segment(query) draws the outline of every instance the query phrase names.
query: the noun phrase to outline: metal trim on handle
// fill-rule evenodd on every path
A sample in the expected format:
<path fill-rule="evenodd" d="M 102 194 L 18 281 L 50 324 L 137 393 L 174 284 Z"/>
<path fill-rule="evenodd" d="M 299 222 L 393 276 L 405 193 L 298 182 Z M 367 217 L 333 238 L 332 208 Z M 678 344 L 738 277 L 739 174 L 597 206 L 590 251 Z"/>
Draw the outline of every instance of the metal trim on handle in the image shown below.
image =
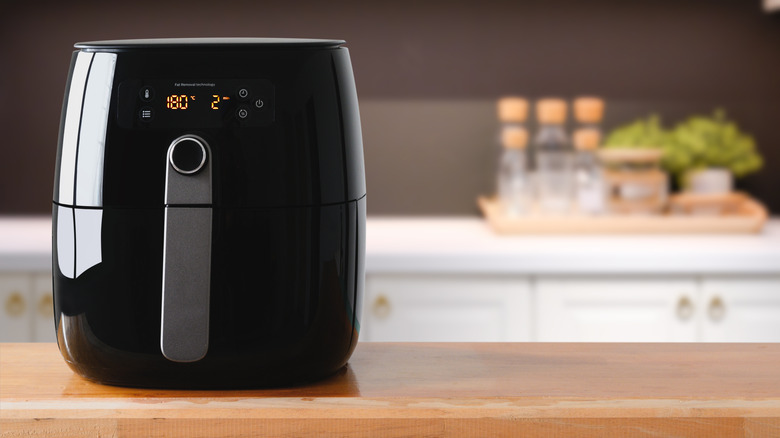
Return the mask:
<path fill-rule="evenodd" d="M 210 207 L 212 199 L 211 181 L 212 167 L 211 150 L 205 139 L 195 135 L 184 135 L 173 140 L 166 155 L 166 172 L 165 205 L 201 205 Z M 172 153 L 175 146 L 185 140 L 191 140 L 200 144 L 206 151 L 205 164 L 192 174 L 183 174 L 177 171 L 172 161 Z"/>
<path fill-rule="evenodd" d="M 169 148 L 168 159 L 171 166 L 179 173 L 185 175 L 189 175 L 194 174 L 201 170 L 206 162 L 208 154 L 202 141 L 199 137 L 193 136 L 183 136 L 176 139 Z M 192 170 L 185 170 L 178 167 L 172 157 L 172 155 L 176 146 L 183 141 L 193 141 L 200 146 L 203 156 L 198 166 Z"/>

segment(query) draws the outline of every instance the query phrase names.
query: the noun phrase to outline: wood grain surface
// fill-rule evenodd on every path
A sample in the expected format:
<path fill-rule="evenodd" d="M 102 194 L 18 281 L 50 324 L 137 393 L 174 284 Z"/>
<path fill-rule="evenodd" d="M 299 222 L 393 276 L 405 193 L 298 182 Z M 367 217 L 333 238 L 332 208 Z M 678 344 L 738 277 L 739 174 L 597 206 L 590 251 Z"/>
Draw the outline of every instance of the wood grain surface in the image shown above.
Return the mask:
<path fill-rule="evenodd" d="M 55 344 L 0 344 L 0 437 L 131 437 L 200 437 L 223 436 L 237 437 L 408 436 L 566 436 L 597 437 L 650 436 L 763 437 L 780 436 L 780 344 L 574 344 L 524 343 L 361 343 L 347 366 L 332 377 L 316 383 L 292 388 L 231 391 L 185 391 L 112 387 L 93 383 L 74 374 L 61 359 Z"/>
<path fill-rule="evenodd" d="M 732 214 L 720 216 L 682 215 L 633 215 L 629 214 L 593 216 L 579 215 L 557 216 L 546 216 L 533 213 L 529 216 L 509 217 L 505 215 L 501 206 L 495 198 L 479 197 L 477 203 L 491 228 L 498 234 L 536 235 L 541 234 L 706 234 L 755 234 L 761 232 L 769 217 L 767 208 L 758 201 L 748 196 Z"/>

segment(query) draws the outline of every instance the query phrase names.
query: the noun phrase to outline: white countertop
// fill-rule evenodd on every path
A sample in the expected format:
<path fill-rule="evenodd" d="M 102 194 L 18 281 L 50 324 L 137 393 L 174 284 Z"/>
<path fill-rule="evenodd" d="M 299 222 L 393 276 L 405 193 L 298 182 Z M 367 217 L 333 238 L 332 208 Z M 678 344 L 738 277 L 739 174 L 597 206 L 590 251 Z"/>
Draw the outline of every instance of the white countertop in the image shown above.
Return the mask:
<path fill-rule="evenodd" d="M 719 273 L 780 274 L 780 219 L 770 220 L 761 235 L 674 235 L 500 236 L 493 233 L 482 219 L 477 217 L 391 218 L 370 217 L 367 226 L 366 269 L 368 273 L 379 272 L 427 273 L 432 272 L 464 272 L 532 274 L 555 273 L 559 274 L 610 273 L 715 274 Z M 0 271 L 22 271 L 49 270 L 51 265 L 51 226 L 49 217 L 0 217 Z"/>
<path fill-rule="evenodd" d="M 667 274 L 730 273 L 780 273 L 780 218 L 770 220 L 761 234 L 717 235 L 572 235 L 507 236 L 494 234 L 483 219 L 475 217 L 443 218 L 370 218 L 367 227 L 367 272 L 432 272 L 535 273 L 579 274 L 584 273 L 663 273 Z"/>
<path fill-rule="evenodd" d="M 18 217 L 0 217 L 0 272 L 7 271 L 47 271 L 51 269 L 51 249 L 52 245 L 51 216 L 32 216 L 28 217 L 20 216 Z"/>

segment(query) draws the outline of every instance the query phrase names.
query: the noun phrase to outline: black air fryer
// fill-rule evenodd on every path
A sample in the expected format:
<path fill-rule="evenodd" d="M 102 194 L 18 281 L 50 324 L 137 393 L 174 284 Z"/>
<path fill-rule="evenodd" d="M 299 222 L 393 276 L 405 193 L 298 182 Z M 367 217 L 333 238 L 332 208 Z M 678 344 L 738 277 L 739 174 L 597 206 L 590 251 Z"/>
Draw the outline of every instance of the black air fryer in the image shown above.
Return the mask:
<path fill-rule="evenodd" d="M 328 376 L 344 366 L 357 343 L 364 277 L 365 189 L 361 133 L 356 92 L 348 51 L 340 40 L 266 39 L 173 39 L 87 42 L 76 44 L 65 94 L 58 151 L 53 210 L 53 260 L 55 320 L 60 351 L 73 370 L 87 378 L 107 384 L 150 387 L 207 388 L 254 387 L 296 384 Z"/>

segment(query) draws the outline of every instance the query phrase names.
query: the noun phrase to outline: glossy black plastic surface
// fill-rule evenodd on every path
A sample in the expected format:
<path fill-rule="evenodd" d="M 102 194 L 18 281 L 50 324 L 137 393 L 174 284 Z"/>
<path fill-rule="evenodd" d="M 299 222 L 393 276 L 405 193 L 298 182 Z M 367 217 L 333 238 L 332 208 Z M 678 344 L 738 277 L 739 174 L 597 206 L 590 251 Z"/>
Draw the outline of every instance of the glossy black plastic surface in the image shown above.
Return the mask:
<path fill-rule="evenodd" d="M 212 284 L 208 352 L 202 360 L 190 363 L 177 363 L 165 359 L 160 352 L 160 296 L 164 209 L 133 210 L 107 209 L 103 211 L 99 245 L 103 260 L 73 280 L 54 266 L 54 302 L 59 347 L 68 364 L 79 374 L 102 383 L 132 386 L 183 388 L 219 388 L 276 386 L 310 381 L 333 373 L 343 366 L 357 343 L 359 326 L 356 316 L 358 278 L 363 272 L 359 243 L 364 237 L 360 211 L 365 209 L 365 199 L 334 206 L 244 210 L 214 209 Z M 58 212 L 69 214 L 71 209 L 54 207 L 54 222 L 59 221 Z M 59 249 L 55 243 L 55 261 Z"/>
<path fill-rule="evenodd" d="M 272 47 L 261 49 L 251 46 L 244 50 L 203 49 L 195 52 L 171 49 L 119 52 L 117 56 L 106 134 L 102 180 L 78 181 L 79 191 L 102 192 L 102 204 L 89 207 L 152 208 L 164 205 L 165 156 L 171 141 L 184 134 L 195 134 L 207 140 L 213 153 L 214 177 L 214 205 L 218 207 L 301 206 L 339 203 L 358 199 L 366 194 L 358 107 L 348 50 L 344 48 L 298 50 Z M 120 121 L 125 111 L 133 117 L 146 103 L 137 95 L 145 81 L 159 78 L 203 81 L 210 80 L 260 79 L 274 85 L 274 122 L 259 126 L 250 126 L 232 114 L 217 128 L 181 127 L 155 127 L 146 129 L 124 126 Z M 139 89 L 130 93 L 138 100 L 118 106 L 120 84 L 136 83 Z M 70 205 L 60 200 L 59 187 L 56 180 L 54 201 Z M 156 92 L 152 105 L 165 97 Z M 64 165 L 58 156 L 58 181 L 60 166 Z"/>

